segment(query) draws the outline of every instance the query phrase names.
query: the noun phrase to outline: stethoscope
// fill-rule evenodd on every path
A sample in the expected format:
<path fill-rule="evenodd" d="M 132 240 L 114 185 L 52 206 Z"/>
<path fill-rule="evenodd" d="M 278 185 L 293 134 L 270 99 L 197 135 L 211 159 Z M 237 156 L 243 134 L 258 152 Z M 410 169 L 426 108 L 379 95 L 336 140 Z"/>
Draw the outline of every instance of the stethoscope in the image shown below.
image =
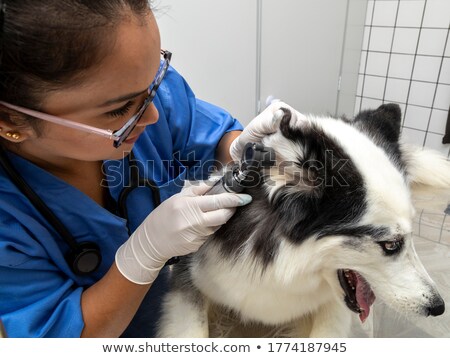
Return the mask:
<path fill-rule="evenodd" d="M 78 275 L 87 275 L 96 271 L 102 262 L 102 257 L 100 249 L 96 243 L 89 241 L 81 242 L 77 242 L 69 231 L 65 226 L 56 216 L 52 211 L 27 183 L 12 164 L 3 148 L 0 147 L 0 164 L 16 187 L 27 197 L 30 202 L 50 224 L 69 247 L 69 251 L 65 258 L 67 263 L 73 272 Z M 118 211 L 119 215 L 128 221 L 128 213 L 126 203 L 128 197 L 135 188 L 144 187 L 151 189 L 155 208 L 161 203 L 159 188 L 153 180 L 140 178 L 138 168 L 133 155 L 131 151 L 129 155 L 130 177 L 130 182 L 121 192 L 118 199 Z M 169 260 L 166 265 L 172 264 L 178 261 L 177 256 Z M 129 227 L 128 229 L 130 235 L 131 235 Z"/>
<path fill-rule="evenodd" d="M 123 188 L 119 195 L 118 200 L 118 215 L 128 221 L 128 212 L 126 204 L 128 197 L 134 189 L 138 188 L 143 187 L 149 188 L 152 192 L 152 198 L 156 208 L 161 202 L 159 187 L 157 185 L 152 179 L 143 178 L 139 177 L 139 169 L 136 160 L 132 151 L 128 154 L 130 177 L 128 185 Z M 130 229 L 128 228 L 130 236 L 131 234 Z"/>

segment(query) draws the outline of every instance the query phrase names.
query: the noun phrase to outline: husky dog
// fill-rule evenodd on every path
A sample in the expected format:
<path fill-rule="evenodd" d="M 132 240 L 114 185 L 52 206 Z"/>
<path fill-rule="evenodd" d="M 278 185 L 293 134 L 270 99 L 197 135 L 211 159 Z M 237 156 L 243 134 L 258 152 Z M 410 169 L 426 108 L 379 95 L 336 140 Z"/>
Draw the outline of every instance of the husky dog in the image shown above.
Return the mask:
<path fill-rule="evenodd" d="M 173 268 L 171 287 L 164 300 L 158 333 L 159 337 L 263 336 L 269 333 L 276 336 L 313 337 L 348 337 L 354 312 L 364 322 L 376 297 L 400 313 L 412 316 L 439 316 L 445 311 L 444 302 L 416 254 L 411 237 L 414 211 L 409 188 L 416 183 L 437 187 L 450 188 L 450 161 L 434 152 L 420 148 L 413 149 L 399 143 L 401 115 L 400 108 L 394 104 L 386 104 L 375 110 L 364 111 L 352 120 L 316 117 L 296 118 L 286 109 L 278 131 L 263 139 L 263 144 L 276 151 L 276 165 L 270 169 L 261 169 L 259 183 L 245 191 L 253 197 L 252 203 L 243 207 L 195 253 L 185 257 Z"/>

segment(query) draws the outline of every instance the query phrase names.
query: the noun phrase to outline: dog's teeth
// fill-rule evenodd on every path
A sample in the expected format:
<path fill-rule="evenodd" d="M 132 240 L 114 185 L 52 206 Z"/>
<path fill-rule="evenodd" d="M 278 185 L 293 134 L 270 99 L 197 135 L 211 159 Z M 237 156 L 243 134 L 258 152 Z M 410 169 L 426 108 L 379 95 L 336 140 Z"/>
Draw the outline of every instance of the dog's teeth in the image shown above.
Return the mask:
<path fill-rule="evenodd" d="M 352 290 L 355 290 L 355 287 L 352 286 L 352 288 L 351 286 Z"/>

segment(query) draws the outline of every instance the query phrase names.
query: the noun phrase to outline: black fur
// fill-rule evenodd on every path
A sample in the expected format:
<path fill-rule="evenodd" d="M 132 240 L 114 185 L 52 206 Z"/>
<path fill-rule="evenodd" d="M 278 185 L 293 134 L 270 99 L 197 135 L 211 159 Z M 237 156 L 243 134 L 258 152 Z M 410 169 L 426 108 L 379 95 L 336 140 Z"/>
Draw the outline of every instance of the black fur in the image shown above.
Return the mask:
<path fill-rule="evenodd" d="M 367 135 L 371 137 L 375 144 L 379 146 L 387 152 L 391 160 L 402 172 L 405 172 L 406 168 L 401 154 L 399 141 L 401 130 L 401 118 L 402 116 L 400 107 L 396 104 L 389 103 L 381 105 L 377 110 L 369 110 L 363 111 L 356 116 L 352 124 Z"/>

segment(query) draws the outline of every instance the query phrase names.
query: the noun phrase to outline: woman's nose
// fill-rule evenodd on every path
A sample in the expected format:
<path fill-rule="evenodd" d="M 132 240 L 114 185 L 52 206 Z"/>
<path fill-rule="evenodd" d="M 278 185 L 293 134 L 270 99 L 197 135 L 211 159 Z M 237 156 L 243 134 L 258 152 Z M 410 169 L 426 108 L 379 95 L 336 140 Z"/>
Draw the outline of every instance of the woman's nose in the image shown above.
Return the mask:
<path fill-rule="evenodd" d="M 157 109 L 153 103 L 151 103 L 147 108 L 143 114 L 141 118 L 137 124 L 137 126 L 145 126 L 156 123 L 158 121 L 159 117 L 159 113 Z"/>

